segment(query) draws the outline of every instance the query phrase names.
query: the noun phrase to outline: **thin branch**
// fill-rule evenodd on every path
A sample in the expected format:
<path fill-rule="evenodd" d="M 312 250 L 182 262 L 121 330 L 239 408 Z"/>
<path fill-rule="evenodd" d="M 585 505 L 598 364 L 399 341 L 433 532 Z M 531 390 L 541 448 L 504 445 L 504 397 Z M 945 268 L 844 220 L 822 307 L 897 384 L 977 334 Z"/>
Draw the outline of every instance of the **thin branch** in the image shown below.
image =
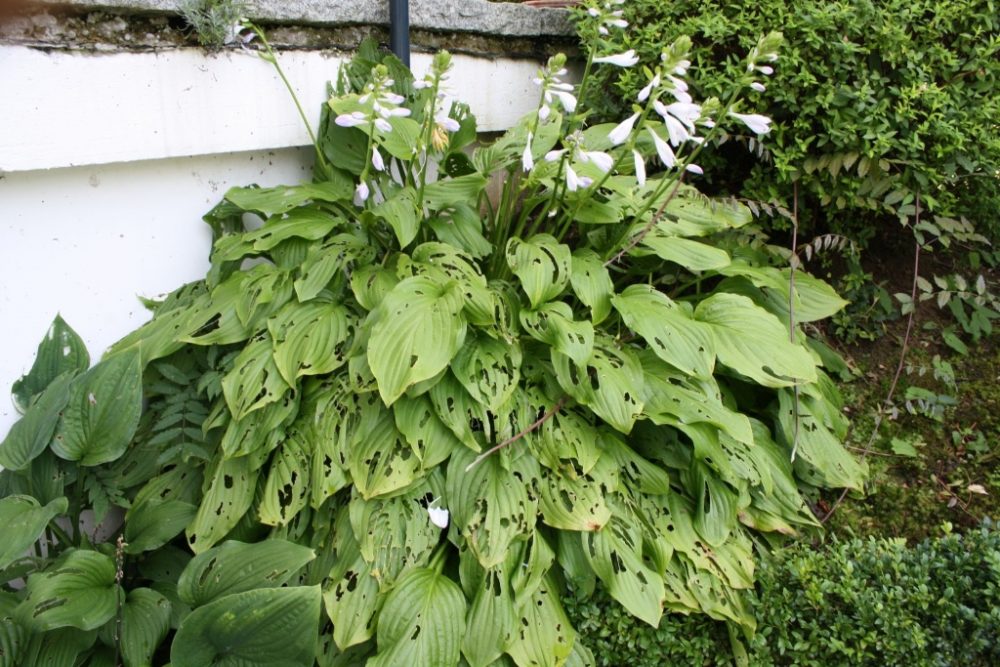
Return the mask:
<path fill-rule="evenodd" d="M 677 180 L 661 206 L 652 217 L 648 224 L 620 251 L 604 263 L 605 268 L 606 267 L 618 262 L 624 255 L 638 244 L 652 229 L 663 215 L 667 206 L 677 193 L 683 181 L 685 172 L 681 171 L 678 176 Z"/>
<path fill-rule="evenodd" d="M 480 455 L 466 467 L 465 471 L 468 472 L 477 465 L 494 453 L 507 446 L 515 442 L 534 431 L 551 418 L 562 408 L 567 398 L 564 396 L 547 412 L 542 415 L 539 419 L 526 428 L 510 438 L 493 447 Z"/>
<path fill-rule="evenodd" d="M 793 184 L 793 205 L 792 218 L 793 232 L 790 264 L 789 287 L 789 340 L 792 345 L 796 343 L 795 328 L 795 311 L 794 307 L 795 297 L 795 273 L 798 261 L 797 252 L 798 230 L 798 183 L 796 180 Z M 799 442 L 800 416 L 799 410 L 800 400 L 800 389 L 797 383 L 793 385 L 793 420 L 792 449 L 790 457 L 790 461 L 794 463 Z"/>
<path fill-rule="evenodd" d="M 919 239 L 915 238 L 913 277 L 911 289 L 910 310 L 900 353 L 899 361 L 886 397 L 882 405 L 877 412 L 872 432 L 860 456 L 863 461 L 871 451 L 885 415 L 885 410 L 889 408 L 905 366 L 905 361 L 915 320 L 921 250 L 921 245 Z M 845 488 L 827 514 L 821 519 L 821 523 L 826 523 L 842 503 L 850 489 Z M 915 226 L 919 225 L 921 212 L 920 193 L 916 193 Z"/>

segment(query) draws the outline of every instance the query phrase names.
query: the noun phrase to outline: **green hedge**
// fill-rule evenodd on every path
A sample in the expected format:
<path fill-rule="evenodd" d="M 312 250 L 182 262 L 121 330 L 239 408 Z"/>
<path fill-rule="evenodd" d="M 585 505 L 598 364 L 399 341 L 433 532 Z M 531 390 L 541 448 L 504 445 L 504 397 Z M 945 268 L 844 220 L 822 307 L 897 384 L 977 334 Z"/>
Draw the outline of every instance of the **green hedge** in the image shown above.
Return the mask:
<path fill-rule="evenodd" d="M 772 77 L 760 77 L 768 90 L 758 94 L 757 110 L 775 119 L 775 127 L 765 143 L 773 159 L 773 167 L 747 151 L 748 137 L 739 137 L 713 162 L 705 158 L 706 175 L 719 190 L 765 200 L 775 197 L 789 202 L 792 180 L 798 177 L 806 201 L 803 222 L 861 237 L 871 232 L 873 222 L 912 212 L 912 191 L 921 190 L 925 207 L 946 215 L 966 215 L 996 238 L 1000 237 L 1000 177 L 1000 5 L 994 0 L 759 0 L 755 2 L 720 0 L 629 0 L 622 7 L 631 27 L 608 35 L 608 50 L 636 49 L 644 64 L 656 62 L 663 47 L 682 35 L 689 35 L 695 45 L 689 77 L 697 98 L 722 95 L 739 67 L 739 58 L 763 33 L 780 29 L 786 40 Z M 630 106 L 646 79 L 640 68 L 605 67 L 598 72 L 605 84 L 596 98 L 617 115 L 623 106 Z"/>
<path fill-rule="evenodd" d="M 802 546 L 780 551 L 763 563 L 758 573 L 757 598 L 752 602 L 759 628 L 754 638 L 744 644 L 751 667 L 789 666 L 974 667 L 1000 664 L 1000 531 L 988 526 L 978 531 L 929 540 L 911 548 L 892 540 L 835 542 L 818 551 Z M 588 599 L 569 598 L 566 605 L 570 616 L 600 666 L 661 667 L 672 665 L 733 665 L 733 652 L 725 626 L 700 616 L 667 615 L 656 630 L 632 618 L 599 591 Z"/>

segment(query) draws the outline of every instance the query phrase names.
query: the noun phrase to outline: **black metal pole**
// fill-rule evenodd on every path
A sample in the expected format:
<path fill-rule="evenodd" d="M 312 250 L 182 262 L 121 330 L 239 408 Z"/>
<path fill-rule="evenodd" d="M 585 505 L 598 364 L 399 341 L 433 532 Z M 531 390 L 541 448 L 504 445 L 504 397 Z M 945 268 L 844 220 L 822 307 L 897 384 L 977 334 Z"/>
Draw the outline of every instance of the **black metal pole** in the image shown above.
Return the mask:
<path fill-rule="evenodd" d="M 394 54 L 408 67 L 410 66 L 409 15 L 409 0 L 389 0 L 390 18 L 390 47 Z"/>

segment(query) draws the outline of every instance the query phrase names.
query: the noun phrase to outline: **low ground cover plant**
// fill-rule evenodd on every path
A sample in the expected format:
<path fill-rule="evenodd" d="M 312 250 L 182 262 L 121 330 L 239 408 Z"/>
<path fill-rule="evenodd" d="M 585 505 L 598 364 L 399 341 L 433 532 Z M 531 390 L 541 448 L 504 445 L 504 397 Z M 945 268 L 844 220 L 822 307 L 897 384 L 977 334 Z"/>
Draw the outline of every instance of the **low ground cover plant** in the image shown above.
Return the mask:
<path fill-rule="evenodd" d="M 0 655 L 18 665 L 70 664 L 275 665 L 585 665 L 594 661 L 562 609 L 562 591 L 602 585 L 627 612 L 654 626 L 667 610 L 705 614 L 749 631 L 756 625 L 747 597 L 754 581 L 755 547 L 817 525 L 801 493 L 820 487 L 861 488 L 867 471 L 839 444 L 846 428 L 836 387 L 823 368 L 837 359 L 798 326 L 830 316 L 844 303 L 827 284 L 790 267 L 790 251 L 770 245 L 739 202 L 710 199 L 683 180 L 697 176 L 699 151 L 727 126 L 765 132 L 769 120 L 737 105 L 776 59 L 780 36 L 771 34 L 755 43 L 725 99 L 693 100 L 685 82 L 690 42 L 678 39 L 649 70 L 633 114 L 621 122 L 589 126 L 561 56 L 541 68 L 539 107 L 498 140 L 475 148 L 476 120 L 447 94 L 448 53 L 438 54 L 428 75 L 416 79 L 397 60 L 366 44 L 340 74 L 317 136 L 316 178 L 304 186 L 235 188 L 206 216 L 214 236 L 209 275 L 152 302 L 153 320 L 119 341 L 93 368 L 79 338 L 58 318 L 40 345 L 35 365 L 14 389 L 24 415 L 0 446 L 0 508 L 7 528 L 0 556 Z M 634 54 L 609 52 L 596 42 L 586 65 L 633 66 Z M 621 27 L 612 7 L 601 16 L 608 30 Z"/>

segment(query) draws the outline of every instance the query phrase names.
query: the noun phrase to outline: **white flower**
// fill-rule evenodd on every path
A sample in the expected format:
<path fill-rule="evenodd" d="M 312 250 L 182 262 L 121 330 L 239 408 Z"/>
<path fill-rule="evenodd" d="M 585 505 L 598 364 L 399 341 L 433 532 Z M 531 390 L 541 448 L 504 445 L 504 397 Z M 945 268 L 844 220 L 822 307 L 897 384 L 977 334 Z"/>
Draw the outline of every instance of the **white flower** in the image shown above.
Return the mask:
<path fill-rule="evenodd" d="M 753 82 L 750 84 L 750 88 L 756 91 L 761 93 L 765 92 L 766 88 L 764 84 L 757 82 Z"/>
<path fill-rule="evenodd" d="M 638 94 L 637 99 L 640 102 L 645 102 L 649 97 L 654 88 L 657 88 L 660 84 L 660 75 L 657 73 L 653 78 Z"/>
<path fill-rule="evenodd" d="M 652 138 L 658 155 L 661 161 L 668 168 L 672 168 L 676 163 L 676 156 L 668 144 L 657 134 L 651 129 L 647 129 Z"/>
<path fill-rule="evenodd" d="M 614 159 L 606 153 L 598 151 L 581 151 L 577 152 L 580 161 L 585 163 L 592 162 L 603 172 L 606 173 L 610 171 L 614 164 Z"/>
<path fill-rule="evenodd" d="M 575 96 L 568 92 L 559 90 L 546 91 L 546 101 L 550 103 L 553 96 L 559 99 L 560 102 L 566 111 L 571 113 L 575 110 L 577 103 Z"/>
<path fill-rule="evenodd" d="M 420 90 L 428 88 L 432 86 L 432 82 L 426 79 L 420 79 L 422 80 L 417 80 L 413 82 L 413 89 Z"/>
<path fill-rule="evenodd" d="M 530 131 L 527 136 L 527 143 L 522 156 L 522 164 L 524 172 L 530 172 L 534 165 L 531 147 L 533 137 Z"/>
<path fill-rule="evenodd" d="M 450 117 L 451 104 L 446 104 L 438 107 L 435 113 L 435 122 L 439 127 L 448 132 L 455 132 L 460 129 L 460 125 L 458 121 Z"/>
<path fill-rule="evenodd" d="M 544 158 L 546 162 L 554 162 L 558 160 L 565 153 L 567 149 L 560 149 L 558 150 L 552 150 L 547 153 Z"/>
<path fill-rule="evenodd" d="M 593 63 L 609 64 L 620 67 L 630 67 L 638 63 L 639 59 L 636 55 L 634 49 L 629 49 L 628 51 L 618 54 L 594 58 Z"/>
<path fill-rule="evenodd" d="M 774 71 L 773 67 L 765 65 L 755 66 L 755 68 L 757 71 L 765 75 L 771 75 Z"/>
<path fill-rule="evenodd" d="M 663 120 L 667 130 L 670 142 L 673 146 L 677 146 L 690 138 L 690 134 L 684 124 L 673 116 L 662 103 L 657 100 L 654 103 L 654 108 Z"/>
<path fill-rule="evenodd" d="M 615 127 L 608 135 L 608 139 L 614 147 L 620 145 L 626 141 L 630 135 L 638 118 L 639 114 L 635 113 Z"/>
<path fill-rule="evenodd" d="M 685 167 L 686 171 L 700 175 L 704 173 L 702 168 L 695 164 L 690 164 Z"/>
<path fill-rule="evenodd" d="M 361 206 L 368 198 L 370 194 L 370 190 L 367 184 L 363 181 L 358 184 L 358 185 L 355 191 L 354 200 L 354 204 L 357 206 Z"/>
<path fill-rule="evenodd" d="M 385 166 L 384 161 L 377 147 L 373 147 L 373 149 L 371 161 L 374 168 L 379 171 L 385 171 Z"/>
<path fill-rule="evenodd" d="M 578 176 L 574 170 L 567 163 L 566 168 L 566 177 L 567 191 L 574 192 L 579 189 L 588 187 L 592 182 L 591 178 Z"/>
<path fill-rule="evenodd" d="M 701 115 L 701 106 L 693 103 L 676 102 L 666 106 L 666 112 L 683 123 L 688 130 L 693 133 L 695 130 L 695 124 Z"/>
<path fill-rule="evenodd" d="M 638 150 L 633 150 L 633 154 L 635 166 L 636 177 L 640 187 L 645 185 L 646 179 L 646 175 L 645 162 L 644 158 Z"/>
<path fill-rule="evenodd" d="M 427 510 L 431 523 L 442 529 L 448 528 L 450 513 L 448 509 L 435 507 L 439 500 L 440 499 L 436 498 L 428 505 Z"/>
<path fill-rule="evenodd" d="M 543 121 L 547 119 L 552 111 L 548 105 L 542 105 L 539 110 L 538 115 L 539 119 L 543 120 Z"/>
<path fill-rule="evenodd" d="M 758 135 L 764 135 L 770 132 L 770 127 L 771 119 L 765 116 L 758 114 L 742 114 L 731 112 L 729 115 L 740 121 L 749 129 L 754 133 Z"/>
<path fill-rule="evenodd" d="M 363 125 L 369 121 L 366 115 L 359 111 L 356 111 L 349 114 L 344 114 L 338 115 L 335 121 L 336 124 L 343 127 L 353 127 Z"/>
<path fill-rule="evenodd" d="M 373 121 L 376 128 L 385 133 L 391 132 L 392 128 L 391 124 L 383 118 L 377 118 Z"/>

